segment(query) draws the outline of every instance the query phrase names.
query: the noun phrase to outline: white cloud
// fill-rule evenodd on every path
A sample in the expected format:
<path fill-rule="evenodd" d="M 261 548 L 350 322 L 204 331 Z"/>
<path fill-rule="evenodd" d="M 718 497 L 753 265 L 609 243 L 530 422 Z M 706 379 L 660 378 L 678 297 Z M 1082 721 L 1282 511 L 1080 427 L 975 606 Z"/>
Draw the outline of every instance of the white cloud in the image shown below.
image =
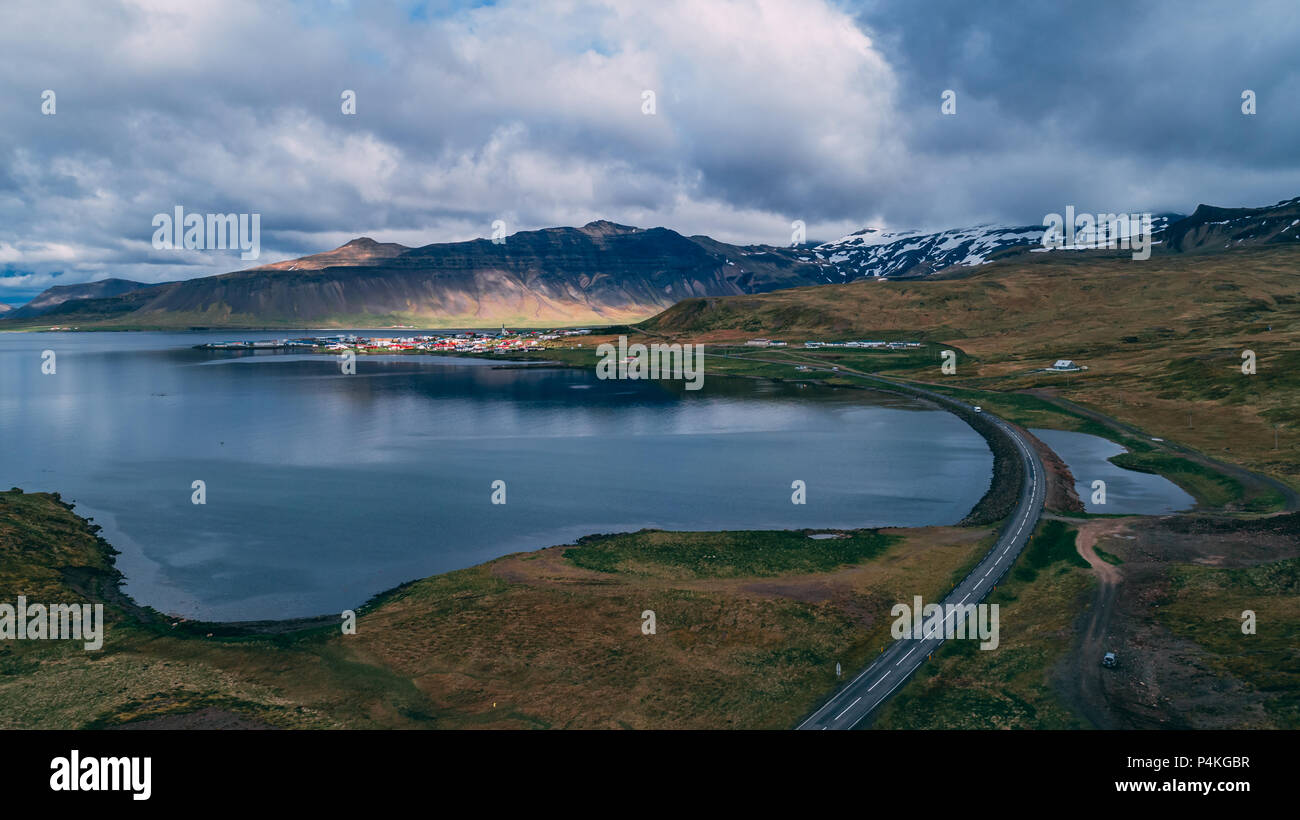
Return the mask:
<path fill-rule="evenodd" d="M 263 213 L 264 260 L 323 250 L 338 238 L 359 235 L 440 241 L 487 235 L 493 218 L 505 218 L 513 230 L 605 218 L 766 242 L 794 217 L 814 223 L 827 188 L 848 199 L 878 183 L 901 149 L 891 134 L 893 79 L 889 67 L 848 15 L 822 0 L 725 0 L 715 4 L 579 1 L 556 4 L 500 3 L 421 23 L 406 22 L 392 4 L 369 4 L 326 16 L 322 26 L 275 5 L 221 1 L 176 4 L 152 0 L 86 5 L 19 3 L 14 24 L 0 32 L 0 47 L 15 56 L 0 71 L 9 87 L 52 87 L 58 94 L 58 114 L 41 118 L 37 99 L 0 101 L 11 129 L 0 140 L 16 191 L 0 191 L 0 265 L 74 273 L 100 267 L 121 276 L 152 281 L 211 273 L 240 264 L 226 257 L 193 252 L 160 258 L 147 247 L 152 215 L 180 205 L 191 211 Z M 358 92 L 357 116 L 343 116 L 338 95 L 345 87 Z M 641 114 L 641 92 L 649 87 L 659 97 L 655 116 Z"/>
<path fill-rule="evenodd" d="M 74 262 L 79 258 L 78 250 L 72 246 L 65 243 L 21 242 L 16 245 L 0 240 L 0 263 L 31 264 L 42 262 Z"/>

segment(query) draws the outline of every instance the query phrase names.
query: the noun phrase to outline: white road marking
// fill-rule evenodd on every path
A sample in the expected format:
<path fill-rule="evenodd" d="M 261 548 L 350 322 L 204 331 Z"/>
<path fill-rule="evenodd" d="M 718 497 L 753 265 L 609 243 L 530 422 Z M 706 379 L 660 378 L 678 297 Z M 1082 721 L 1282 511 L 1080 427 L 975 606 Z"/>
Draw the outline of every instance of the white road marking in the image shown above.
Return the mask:
<path fill-rule="evenodd" d="M 838 720 L 846 713 L 856 705 L 862 698 L 860 697 L 856 699 L 847 707 L 834 718 L 834 720 Z"/>
<path fill-rule="evenodd" d="M 915 645 L 908 653 L 903 656 L 903 658 L 896 662 L 895 666 L 897 666 L 903 662 L 909 656 L 915 651 L 917 647 Z"/>
<path fill-rule="evenodd" d="M 905 681 L 905 679 L 898 682 L 895 686 L 881 697 L 879 702 L 883 702 L 900 685 Z"/>
<path fill-rule="evenodd" d="M 883 676 L 874 684 L 866 691 L 870 692 L 873 689 L 888 676 L 889 672 L 886 672 L 884 676 Z"/>

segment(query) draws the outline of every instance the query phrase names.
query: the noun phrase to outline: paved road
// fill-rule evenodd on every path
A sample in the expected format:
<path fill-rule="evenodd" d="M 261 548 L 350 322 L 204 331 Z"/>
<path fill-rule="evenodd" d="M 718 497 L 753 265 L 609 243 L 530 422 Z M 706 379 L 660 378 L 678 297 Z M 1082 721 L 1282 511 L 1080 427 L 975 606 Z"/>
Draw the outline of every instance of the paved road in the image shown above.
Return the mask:
<path fill-rule="evenodd" d="M 928 637 L 922 636 L 896 640 L 872 663 L 838 691 L 815 712 L 797 727 L 804 730 L 823 729 L 851 729 L 865 718 L 906 681 L 945 639 L 941 633 Z M 1037 454 L 1016 428 L 996 416 L 984 414 L 1010 437 L 1020 454 L 1025 478 L 1016 510 L 992 549 L 969 575 L 941 601 L 947 611 L 947 604 L 979 604 L 1011 567 L 1031 536 L 1042 512 L 1045 499 L 1045 483 L 1042 464 Z M 946 405 L 955 404 L 955 399 L 905 385 L 909 391 L 922 393 Z M 956 627 L 957 612 L 953 612 L 946 623 Z M 880 382 L 902 386 L 889 380 L 876 378 Z M 910 606 L 913 601 L 899 601 Z"/>

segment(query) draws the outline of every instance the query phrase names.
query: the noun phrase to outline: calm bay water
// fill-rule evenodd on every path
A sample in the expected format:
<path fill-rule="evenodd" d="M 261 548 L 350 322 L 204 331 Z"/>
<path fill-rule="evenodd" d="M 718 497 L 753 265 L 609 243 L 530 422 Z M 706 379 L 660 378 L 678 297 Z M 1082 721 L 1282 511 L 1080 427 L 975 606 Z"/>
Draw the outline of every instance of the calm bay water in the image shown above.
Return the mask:
<path fill-rule="evenodd" d="M 689 392 L 672 383 L 597 380 L 592 371 L 538 367 L 503 369 L 494 361 L 408 356 L 358 357 L 356 375 L 343 375 L 334 357 L 270 352 L 251 354 L 192 350 L 193 345 L 213 340 L 274 338 L 285 333 L 0 333 L 0 484 L 58 493 L 102 526 L 127 577 L 126 591 L 142 603 L 183 616 L 228 620 L 293 617 L 341 611 L 401 582 L 471 565 L 508 553 L 568 542 L 582 534 L 656 528 L 698 530 L 950 524 L 962 518 L 989 486 L 992 457 L 982 438 L 954 416 L 907 400 L 856 390 L 828 390 L 706 376 L 704 390 Z M 791 481 L 807 482 L 807 505 L 791 504 Z M 507 481 L 507 504 L 491 505 L 491 483 Z M 57 354 L 57 374 L 41 374 L 41 351 Z M 191 504 L 194 480 L 206 482 L 207 504 Z"/>
<path fill-rule="evenodd" d="M 1122 446 L 1101 437 L 1075 432 L 1040 429 L 1030 431 L 1062 458 L 1074 476 L 1076 491 L 1087 512 L 1100 513 L 1156 515 L 1189 510 L 1195 505 L 1195 499 L 1175 484 L 1162 476 L 1124 469 L 1108 461 L 1111 457 L 1127 451 Z M 1095 480 L 1105 481 L 1105 504 L 1092 503 L 1093 490 L 1092 485 Z"/>

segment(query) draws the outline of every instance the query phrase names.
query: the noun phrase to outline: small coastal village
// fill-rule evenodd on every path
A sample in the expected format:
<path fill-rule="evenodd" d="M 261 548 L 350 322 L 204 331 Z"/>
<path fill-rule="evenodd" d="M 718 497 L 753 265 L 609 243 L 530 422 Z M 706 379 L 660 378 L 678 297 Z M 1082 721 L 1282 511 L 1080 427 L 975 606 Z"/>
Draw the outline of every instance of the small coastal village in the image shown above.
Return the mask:
<path fill-rule="evenodd" d="M 590 335 L 591 329 L 535 330 L 509 331 L 503 325 L 497 333 L 468 331 L 452 334 L 427 334 L 399 337 L 368 337 L 349 334 L 321 337 L 306 337 L 281 340 L 235 341 L 218 342 L 196 345 L 195 349 L 214 350 L 267 350 L 299 348 L 308 351 L 351 351 L 365 353 L 403 352 L 462 353 L 502 353 L 539 351 L 547 349 L 546 343 L 569 337 Z"/>
<path fill-rule="evenodd" d="M 196 345 L 194 349 L 215 350 L 279 350 L 299 348 L 310 351 L 350 351 L 366 353 L 409 352 L 501 353 L 542 351 L 559 345 L 551 344 L 568 338 L 592 335 L 592 329 L 510 330 L 503 325 L 498 332 L 471 331 L 391 337 L 367 337 L 354 334 L 269 340 L 214 342 Z M 807 341 L 802 344 L 807 349 L 823 349 L 848 348 L 890 350 L 919 349 L 924 344 L 917 341 Z M 789 345 L 784 340 L 752 339 L 743 344 L 748 347 L 783 348 Z"/>
<path fill-rule="evenodd" d="M 235 351 L 298 350 L 316 353 L 339 353 L 347 351 L 365 354 L 401 353 L 470 354 L 515 354 L 567 347 L 566 340 L 592 335 L 593 329 L 509 330 L 503 325 L 498 332 L 476 331 L 391 337 L 370 337 L 353 334 L 285 339 L 212 342 L 196 345 L 193 349 Z M 925 343 L 910 340 L 894 341 L 867 340 L 851 341 L 829 341 L 807 340 L 802 347 L 809 350 L 852 349 L 886 351 L 913 350 L 923 348 Z M 1087 367 L 1068 359 L 1059 359 L 1052 366 L 1031 371 L 1041 373 L 1070 373 L 1086 371 Z M 790 343 L 780 340 L 759 338 L 746 341 L 740 346 L 770 349 L 786 348 Z M 809 367 L 800 365 L 796 370 L 807 371 Z"/>

